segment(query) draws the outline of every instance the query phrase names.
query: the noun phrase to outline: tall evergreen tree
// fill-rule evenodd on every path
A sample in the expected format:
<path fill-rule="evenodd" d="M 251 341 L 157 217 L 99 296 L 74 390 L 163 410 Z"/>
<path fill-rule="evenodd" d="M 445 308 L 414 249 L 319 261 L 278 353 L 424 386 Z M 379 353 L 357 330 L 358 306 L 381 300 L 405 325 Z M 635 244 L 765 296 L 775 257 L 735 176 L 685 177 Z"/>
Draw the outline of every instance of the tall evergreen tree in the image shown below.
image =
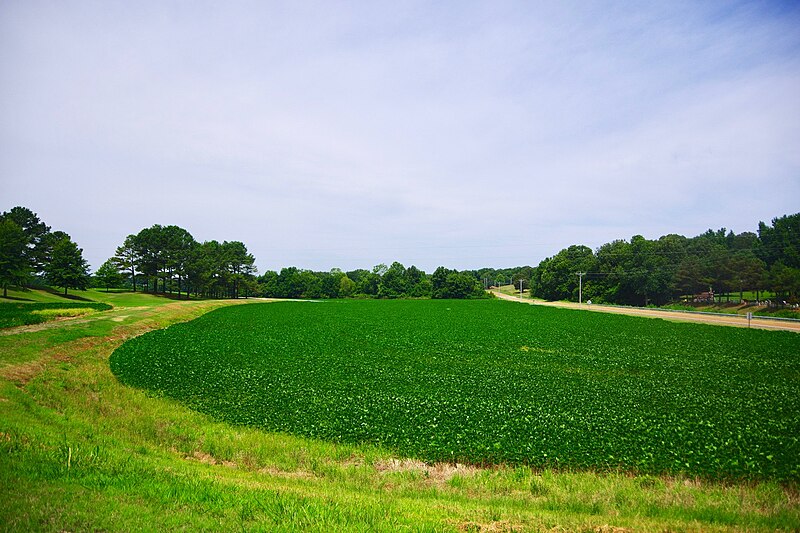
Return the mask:
<path fill-rule="evenodd" d="M 88 286 L 89 279 L 88 264 L 82 255 L 82 250 L 65 233 L 52 244 L 49 260 L 45 267 L 45 273 L 49 283 L 64 288 L 64 294 L 68 295 L 68 289 L 76 289 L 85 290 Z"/>
<path fill-rule="evenodd" d="M 225 263 L 231 283 L 232 297 L 238 298 L 242 289 L 246 289 L 249 285 L 249 281 L 253 279 L 256 271 L 254 264 L 255 260 L 254 256 L 248 253 L 246 246 L 241 241 L 225 241 L 222 245 Z"/>
<path fill-rule="evenodd" d="M 133 291 L 136 292 L 136 271 L 138 259 L 136 245 L 136 235 L 128 235 L 123 244 L 116 249 L 115 255 L 112 259 L 115 263 L 118 269 L 130 273 L 130 280 Z"/>
<path fill-rule="evenodd" d="M 47 260 L 48 250 L 49 245 L 48 236 L 50 232 L 50 227 L 40 220 L 37 214 L 25 207 L 17 206 L 7 212 L 3 212 L 0 219 L 5 220 L 11 220 L 21 228 L 26 237 L 26 245 L 23 253 L 29 265 L 29 270 L 31 275 L 41 273 Z"/>
<path fill-rule="evenodd" d="M 28 238 L 22 228 L 11 219 L 0 219 L 0 283 L 3 289 L 3 297 L 7 297 L 7 289 L 11 286 L 23 286 L 30 275 L 30 263 L 26 254 Z"/>

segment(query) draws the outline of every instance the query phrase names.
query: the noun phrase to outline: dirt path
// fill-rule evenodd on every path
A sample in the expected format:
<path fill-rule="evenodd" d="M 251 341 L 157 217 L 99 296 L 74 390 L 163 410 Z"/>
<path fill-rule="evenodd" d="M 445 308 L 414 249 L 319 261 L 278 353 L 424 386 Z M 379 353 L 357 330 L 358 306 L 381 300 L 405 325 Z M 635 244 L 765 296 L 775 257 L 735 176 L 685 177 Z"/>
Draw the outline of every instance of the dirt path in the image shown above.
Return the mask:
<path fill-rule="evenodd" d="M 737 315 L 723 316 L 685 313 L 658 309 L 644 309 L 607 306 L 594 304 L 590 305 L 565 302 L 550 302 L 541 300 L 523 299 L 493 290 L 491 292 L 497 297 L 501 299 L 534 305 L 539 305 L 584 310 L 588 311 L 612 313 L 663 319 L 668 320 L 740 327 L 748 327 L 747 318 L 743 315 Z M 791 331 L 800 333 L 800 322 L 777 321 L 754 317 L 751 322 L 751 328 Z"/>

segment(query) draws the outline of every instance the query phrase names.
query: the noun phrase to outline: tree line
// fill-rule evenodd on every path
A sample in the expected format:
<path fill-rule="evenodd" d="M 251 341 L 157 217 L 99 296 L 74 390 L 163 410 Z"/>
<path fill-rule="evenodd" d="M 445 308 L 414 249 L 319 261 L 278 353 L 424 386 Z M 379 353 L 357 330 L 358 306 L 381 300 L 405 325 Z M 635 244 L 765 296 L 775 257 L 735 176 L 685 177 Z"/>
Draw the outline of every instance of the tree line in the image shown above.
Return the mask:
<path fill-rule="evenodd" d="M 220 242 L 215 241 L 197 242 L 187 230 L 174 225 L 168 226 L 155 225 L 128 236 L 116 250 L 115 255 L 109 259 L 91 276 L 81 248 L 64 231 L 53 231 L 30 209 L 18 206 L 0 214 L 0 283 L 5 298 L 9 288 L 44 284 L 63 288 L 65 296 L 70 288 L 84 290 L 91 285 L 108 288 L 126 287 L 134 291 L 139 290 L 156 293 L 176 293 L 178 297 L 191 295 L 214 298 L 247 296 L 257 293 L 255 260 L 241 241 Z"/>
<path fill-rule="evenodd" d="M 336 269 L 321 273 L 289 266 L 279 272 L 269 271 L 258 277 L 254 257 L 241 241 L 197 241 L 186 229 L 173 225 L 154 225 L 127 236 L 111 258 L 104 262 L 91 277 L 78 245 L 63 231 L 53 231 L 29 208 L 15 207 L 0 216 L 0 282 L 6 297 L 8 288 L 41 283 L 62 287 L 66 295 L 69 289 L 85 289 L 92 286 L 108 289 L 119 288 L 154 293 L 173 294 L 178 297 L 233 298 L 253 296 L 288 298 L 467 298 L 484 297 L 485 293 L 473 272 L 461 272 L 441 267 L 429 275 L 414 266 L 406 268 L 400 262 L 347 272 Z"/>
<path fill-rule="evenodd" d="M 262 296 L 266 297 L 287 298 L 382 298 L 386 299 L 405 298 L 479 298 L 487 296 L 482 287 L 471 271 L 461 272 L 439 266 L 430 276 L 415 266 L 406 267 L 398 262 L 393 262 L 389 267 L 384 264 L 377 265 L 370 270 L 360 269 L 344 272 L 339 269 L 334 269 L 328 272 L 317 272 L 290 267 L 284 268 L 279 271 L 267 271 L 258 278 Z"/>
<path fill-rule="evenodd" d="M 251 296 L 282 298 L 466 298 L 485 297 L 485 293 L 473 275 L 439 267 L 431 276 L 414 266 L 406 268 L 397 261 L 388 267 L 382 263 L 371 270 L 361 269 L 346 272 L 336 269 L 326 272 L 318 272 L 289 266 L 278 271 L 268 271 L 257 277 L 253 258 L 243 243 L 236 241 L 219 243 L 215 240 L 198 244 L 186 230 L 176 226 L 154 225 L 126 238 L 114 256 L 100 267 L 95 276 L 98 285 L 109 287 L 125 285 L 132 289 L 181 295 L 213 298 Z"/>
<path fill-rule="evenodd" d="M 578 300 L 580 291 L 583 300 L 629 305 L 661 305 L 685 296 L 752 292 L 771 291 L 782 299 L 794 301 L 800 296 L 800 213 L 773 219 L 771 224 L 759 223 L 757 232 L 734 233 L 723 228 L 689 238 L 672 233 L 651 241 L 638 234 L 627 241 L 617 239 L 594 250 L 584 245 L 571 245 L 536 265 L 502 269 L 489 268 L 461 271 L 439 267 L 429 275 L 415 266 L 406 267 L 398 262 L 344 272 L 336 268 L 325 273 L 290 267 L 257 275 L 254 258 L 242 241 L 198 241 L 185 229 L 172 225 L 155 225 L 127 236 L 112 256 L 91 277 L 79 246 L 64 231 L 54 231 L 26 207 L 16 207 L 0 215 L 0 284 L 6 297 L 8 288 L 42 282 L 68 290 L 95 286 L 210 298 L 260 296 L 282 298 L 480 298 L 489 286 L 509 284 L 530 290 L 534 296 L 551 300 Z"/>
<path fill-rule="evenodd" d="M 133 291 L 139 290 L 155 293 L 171 293 L 188 298 L 193 294 L 197 297 L 222 298 L 226 297 L 235 298 L 257 294 L 255 276 L 256 270 L 254 257 L 240 241 L 213 241 L 198 242 L 186 229 L 173 225 L 164 226 L 157 224 L 126 237 L 124 241 L 116 250 L 115 255 L 104 263 L 96 272 L 97 284 L 109 287 L 121 286 L 123 278 Z"/>
<path fill-rule="evenodd" d="M 0 214 L 0 284 L 3 290 L 3 297 L 7 297 L 7 290 L 12 287 L 27 287 L 38 280 L 43 280 L 50 285 L 62 288 L 66 296 L 69 289 L 86 289 L 90 280 L 88 265 L 82 255 L 82 251 L 67 233 L 59 230 L 53 231 L 33 212 L 27 208 L 18 206 Z"/>
<path fill-rule="evenodd" d="M 754 291 L 758 299 L 762 291 L 773 291 L 778 298 L 793 301 L 800 295 L 800 213 L 773 219 L 771 224 L 760 222 L 757 231 L 737 234 L 725 229 L 711 230 L 692 238 L 671 234 L 652 241 L 637 234 L 629 240 L 616 240 L 602 245 L 596 250 L 580 245 L 572 245 L 545 259 L 532 271 L 529 283 L 534 296 L 550 300 L 578 300 L 580 290 L 583 300 L 629 305 L 660 305 L 688 296 L 692 298 L 710 298 L 712 294 L 727 294 Z"/>

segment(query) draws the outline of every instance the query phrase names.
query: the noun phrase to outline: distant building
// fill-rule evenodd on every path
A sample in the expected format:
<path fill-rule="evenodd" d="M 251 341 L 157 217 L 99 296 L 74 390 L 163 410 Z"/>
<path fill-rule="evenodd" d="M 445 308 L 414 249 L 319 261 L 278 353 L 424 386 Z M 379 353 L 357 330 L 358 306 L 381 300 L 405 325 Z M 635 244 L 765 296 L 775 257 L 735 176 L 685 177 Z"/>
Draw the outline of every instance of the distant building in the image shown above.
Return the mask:
<path fill-rule="evenodd" d="M 698 294 L 693 295 L 693 302 L 698 303 L 714 303 L 714 294 L 712 290 L 707 292 L 703 292 Z"/>

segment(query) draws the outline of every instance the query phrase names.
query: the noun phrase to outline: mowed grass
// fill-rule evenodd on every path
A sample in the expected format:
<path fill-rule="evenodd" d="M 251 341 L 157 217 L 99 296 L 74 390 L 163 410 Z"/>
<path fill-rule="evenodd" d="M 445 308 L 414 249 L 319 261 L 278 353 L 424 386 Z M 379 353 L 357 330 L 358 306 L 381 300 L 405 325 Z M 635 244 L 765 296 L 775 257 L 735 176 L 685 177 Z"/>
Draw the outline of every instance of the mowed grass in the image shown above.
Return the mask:
<path fill-rule="evenodd" d="M 0 297 L 0 303 L 75 303 L 86 302 L 105 303 L 117 307 L 137 307 L 141 306 L 154 307 L 180 300 L 175 296 L 169 297 L 127 290 L 115 289 L 108 290 L 95 288 L 86 290 L 72 290 L 66 296 L 60 291 L 49 288 L 45 289 L 37 288 L 38 289 L 15 290 L 9 289 L 7 298 Z"/>
<path fill-rule="evenodd" d="M 622 472 L 597 473 L 544 470 L 521 467 L 472 468 L 408 460 L 380 446 L 339 443 L 230 425 L 188 408 L 181 403 L 120 384 L 109 370 L 108 356 L 128 338 L 198 317 L 215 308 L 243 302 L 172 302 L 146 295 L 132 295 L 127 307 L 100 313 L 85 321 L 56 322 L 41 330 L 0 336 L 0 520 L 4 531 L 148 530 L 373 531 L 460 531 L 629 530 L 666 531 L 797 530 L 800 526 L 797 484 L 776 481 L 718 482 L 683 476 L 635 476 Z"/>
<path fill-rule="evenodd" d="M 648 474 L 685 474 L 719 478 L 798 480 L 800 467 L 800 336 L 792 333 L 730 330 L 706 325 L 685 324 L 529 306 L 500 301 L 341 301 L 309 305 L 295 302 L 220 309 L 194 321 L 144 335 L 123 345 L 111 356 L 111 369 L 124 382 L 172 397 L 221 420 L 339 442 L 376 444 L 425 461 L 491 465 L 507 464 L 560 469 L 624 470 Z"/>
<path fill-rule="evenodd" d="M 58 319 L 79 317 L 114 308 L 122 310 L 128 307 L 154 307 L 167 304 L 174 300 L 166 297 L 120 290 L 104 291 L 93 289 L 82 291 L 75 291 L 66 295 L 52 289 L 28 289 L 24 290 L 8 290 L 8 298 L 0 298 L 0 329 L 39 324 Z"/>
<path fill-rule="evenodd" d="M 0 302 L 15 302 L 28 303 L 37 302 L 42 303 L 57 302 L 80 301 L 81 294 L 86 294 L 86 291 L 80 291 L 71 293 L 65 297 L 63 293 L 55 290 L 35 289 L 7 289 L 7 297 L 0 297 Z"/>
<path fill-rule="evenodd" d="M 65 318 L 82 316 L 93 312 L 110 310 L 113 306 L 103 303 L 80 302 L 76 303 L 70 302 L 58 303 L 54 302 L 46 303 L 4 303 L 0 302 L 0 328 L 5 328 L 26 325 L 36 324 L 59 318 Z"/>

